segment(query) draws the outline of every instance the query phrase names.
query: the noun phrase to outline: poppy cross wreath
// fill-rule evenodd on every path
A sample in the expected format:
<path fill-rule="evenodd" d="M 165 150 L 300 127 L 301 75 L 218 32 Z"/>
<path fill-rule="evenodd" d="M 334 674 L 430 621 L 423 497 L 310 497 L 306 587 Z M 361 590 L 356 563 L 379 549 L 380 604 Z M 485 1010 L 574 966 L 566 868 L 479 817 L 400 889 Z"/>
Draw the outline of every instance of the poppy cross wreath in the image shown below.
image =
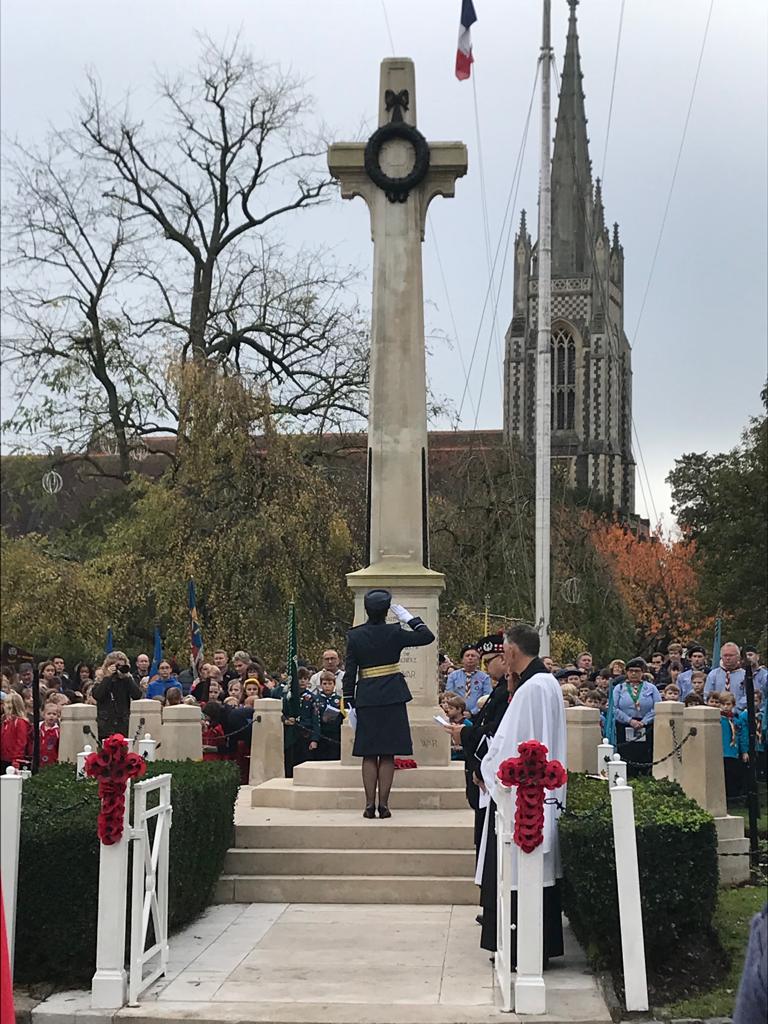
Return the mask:
<path fill-rule="evenodd" d="M 97 826 L 98 836 L 103 845 L 112 845 L 118 842 L 123 834 L 125 807 L 125 796 L 128 779 L 141 777 L 146 772 L 146 762 L 139 754 L 128 751 L 126 738 L 119 734 L 114 734 L 103 741 L 101 749 L 90 754 L 85 760 L 84 767 L 85 773 L 88 777 L 97 779 L 99 783 L 100 809 Z"/>
<path fill-rule="evenodd" d="M 567 772 L 558 760 L 547 761 L 548 748 L 535 739 L 518 744 L 519 756 L 507 759 L 501 763 L 497 775 L 502 785 L 509 788 L 516 786 L 517 791 L 513 838 L 516 845 L 529 854 L 542 843 L 543 839 L 545 789 L 555 790 L 567 782 Z"/>

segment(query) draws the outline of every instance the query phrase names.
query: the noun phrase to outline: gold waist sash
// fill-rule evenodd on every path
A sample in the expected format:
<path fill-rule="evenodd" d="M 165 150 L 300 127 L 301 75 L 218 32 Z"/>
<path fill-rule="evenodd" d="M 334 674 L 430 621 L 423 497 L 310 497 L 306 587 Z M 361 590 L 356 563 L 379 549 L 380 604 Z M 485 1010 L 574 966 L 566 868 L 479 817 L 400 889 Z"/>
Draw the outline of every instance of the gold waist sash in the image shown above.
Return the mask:
<path fill-rule="evenodd" d="M 369 679 L 397 673 L 401 670 L 398 662 L 394 664 L 364 668 L 359 669 L 358 674 L 360 679 Z"/>

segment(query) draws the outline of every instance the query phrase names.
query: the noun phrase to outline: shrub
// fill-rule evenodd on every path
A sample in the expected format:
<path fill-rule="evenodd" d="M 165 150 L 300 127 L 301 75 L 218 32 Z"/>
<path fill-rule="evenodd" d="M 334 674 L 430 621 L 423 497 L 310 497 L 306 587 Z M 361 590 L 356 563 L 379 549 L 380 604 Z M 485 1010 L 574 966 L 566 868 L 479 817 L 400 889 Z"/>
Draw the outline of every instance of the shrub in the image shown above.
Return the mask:
<path fill-rule="evenodd" d="M 16 934 L 15 977 L 19 982 L 88 983 L 95 969 L 99 850 L 95 826 L 99 805 L 96 781 L 76 782 L 72 765 L 62 764 L 45 769 L 24 784 L 20 849 Z M 194 919 L 207 905 L 223 865 L 224 856 L 232 841 L 234 805 L 239 782 L 237 769 L 232 762 L 158 762 L 148 765 L 147 777 L 171 772 L 173 813 L 169 858 L 169 927 L 174 930 Z"/>
<path fill-rule="evenodd" d="M 633 781 L 642 910 L 646 959 L 650 969 L 674 953 L 682 937 L 710 931 L 718 892 L 717 838 L 713 818 L 685 795 L 677 783 L 649 778 Z M 570 773 L 568 788 L 568 811 L 559 824 L 563 865 L 563 908 L 577 937 L 593 959 L 613 968 L 621 966 L 621 949 L 610 800 L 607 783 Z"/>

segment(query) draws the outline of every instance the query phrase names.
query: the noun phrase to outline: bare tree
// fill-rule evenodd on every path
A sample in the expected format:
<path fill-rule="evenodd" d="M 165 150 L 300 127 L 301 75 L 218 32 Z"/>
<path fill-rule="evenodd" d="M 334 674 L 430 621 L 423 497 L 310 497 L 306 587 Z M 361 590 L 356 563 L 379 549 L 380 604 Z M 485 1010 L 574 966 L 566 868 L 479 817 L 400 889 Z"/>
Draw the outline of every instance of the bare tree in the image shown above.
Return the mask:
<path fill-rule="evenodd" d="M 3 339 L 4 360 L 14 379 L 16 408 L 3 426 L 19 438 L 30 434 L 36 443 L 66 443 L 71 451 L 88 452 L 95 438 L 107 439 L 118 459 L 120 476 L 128 479 L 131 457 L 142 435 L 157 431 L 161 425 L 172 428 L 176 415 L 155 372 L 150 372 L 147 349 L 133 337 L 118 298 L 131 275 L 128 253 L 139 237 L 127 210 L 101 196 L 96 164 L 74 162 L 71 139 L 58 133 L 40 151 L 13 145 L 7 168 L 10 196 L 4 208 L 7 257 L 4 269 L 3 316 L 7 327 Z"/>
<path fill-rule="evenodd" d="M 327 253 L 288 253 L 270 234 L 279 219 L 327 200 L 332 179 L 313 170 L 325 146 L 305 128 L 312 109 L 300 83 L 256 61 L 236 42 L 226 50 L 205 39 L 197 71 L 160 83 L 160 100 L 166 123 L 159 138 L 123 111 L 109 110 L 94 80 L 84 101 L 82 127 L 95 153 L 112 167 L 107 197 L 156 229 L 154 260 L 144 262 L 140 274 L 154 289 L 142 320 L 133 324 L 140 332 L 161 329 L 179 345 L 181 360 L 212 361 L 249 376 L 267 390 L 276 412 L 319 426 L 363 411 L 367 372 L 367 327 L 347 293 L 348 275 L 339 274 Z M 181 396 L 180 415 L 183 430 L 189 396 Z"/>

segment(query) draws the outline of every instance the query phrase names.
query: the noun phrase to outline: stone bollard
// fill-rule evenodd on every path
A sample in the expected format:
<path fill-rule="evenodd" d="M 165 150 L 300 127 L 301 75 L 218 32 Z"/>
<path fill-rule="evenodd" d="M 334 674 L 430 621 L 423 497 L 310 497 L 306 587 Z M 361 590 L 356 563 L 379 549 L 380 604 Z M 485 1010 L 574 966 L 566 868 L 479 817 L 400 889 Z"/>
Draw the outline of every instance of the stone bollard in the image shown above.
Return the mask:
<path fill-rule="evenodd" d="M 59 751 L 59 761 L 76 764 L 78 753 L 83 750 L 84 744 L 89 743 L 95 750 L 97 731 L 96 706 L 87 704 L 70 704 L 62 706 L 61 713 Z M 86 726 L 90 727 L 93 736 L 84 734 L 83 729 Z"/>
<path fill-rule="evenodd" d="M 720 716 L 719 709 L 705 706 L 684 708 L 682 738 L 694 727 L 698 733 L 688 739 L 683 749 L 682 786 L 687 795 L 693 799 L 705 810 L 717 818 L 727 815 L 726 806 Z"/>
<path fill-rule="evenodd" d="M 159 701 L 148 699 L 140 699 L 131 701 L 131 710 L 129 726 L 128 739 L 132 740 L 136 737 L 142 737 L 149 732 L 152 739 L 161 742 L 163 738 L 163 707 Z M 143 717 L 144 724 L 140 725 Z M 164 757 L 161 752 L 160 757 Z"/>
<path fill-rule="evenodd" d="M 163 708 L 163 734 L 162 745 L 158 751 L 159 760 L 202 760 L 202 715 L 199 707 L 190 705 L 176 705 Z"/>
<path fill-rule="evenodd" d="M 595 749 L 601 743 L 600 716 L 597 708 L 573 707 L 566 709 L 567 741 L 567 767 L 569 771 L 593 773 L 595 765 Z"/>
<path fill-rule="evenodd" d="M 363 759 L 353 756 L 352 752 L 354 744 L 355 732 L 350 724 L 348 719 L 345 719 L 341 731 L 341 760 L 343 765 L 360 765 Z"/>
<path fill-rule="evenodd" d="M 653 762 L 665 757 L 662 762 L 653 766 L 652 773 L 654 778 L 666 778 L 682 784 L 683 761 L 688 745 L 695 740 L 690 738 L 685 747 L 676 754 L 672 754 L 673 749 L 680 743 L 688 730 L 684 724 L 684 706 L 681 702 L 661 701 L 656 704 L 653 734 Z"/>
<path fill-rule="evenodd" d="M 251 741 L 249 784 L 255 786 L 275 778 L 283 778 L 285 773 L 283 728 L 282 719 L 282 701 L 277 699 L 264 698 L 254 701 L 254 714 Z"/>

